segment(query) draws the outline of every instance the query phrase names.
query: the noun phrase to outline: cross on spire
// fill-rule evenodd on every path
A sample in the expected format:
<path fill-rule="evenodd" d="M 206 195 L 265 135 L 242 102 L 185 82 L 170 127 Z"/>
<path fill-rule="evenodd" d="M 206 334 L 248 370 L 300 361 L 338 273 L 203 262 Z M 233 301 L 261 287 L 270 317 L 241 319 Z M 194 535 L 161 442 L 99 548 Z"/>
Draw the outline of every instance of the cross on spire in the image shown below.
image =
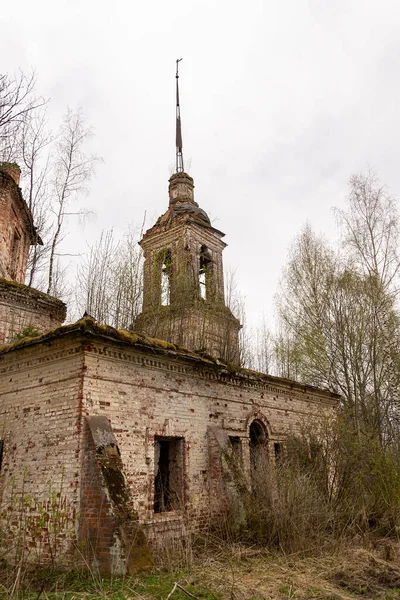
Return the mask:
<path fill-rule="evenodd" d="M 183 145 L 182 140 L 181 119 L 180 114 L 179 91 L 179 72 L 178 74 L 179 63 L 182 59 L 176 59 L 176 172 L 184 172 L 183 152 L 182 149 Z"/>

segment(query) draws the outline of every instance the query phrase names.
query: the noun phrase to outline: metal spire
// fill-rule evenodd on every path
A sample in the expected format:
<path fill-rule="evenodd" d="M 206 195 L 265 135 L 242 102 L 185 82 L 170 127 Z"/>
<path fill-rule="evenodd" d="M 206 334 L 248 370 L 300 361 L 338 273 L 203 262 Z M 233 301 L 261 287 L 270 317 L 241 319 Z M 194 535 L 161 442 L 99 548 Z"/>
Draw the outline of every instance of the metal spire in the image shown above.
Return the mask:
<path fill-rule="evenodd" d="M 181 120 L 180 114 L 179 91 L 179 75 L 178 71 L 179 63 L 182 59 L 176 59 L 176 172 L 184 172 L 184 167 L 182 147 L 183 145 L 182 141 Z"/>

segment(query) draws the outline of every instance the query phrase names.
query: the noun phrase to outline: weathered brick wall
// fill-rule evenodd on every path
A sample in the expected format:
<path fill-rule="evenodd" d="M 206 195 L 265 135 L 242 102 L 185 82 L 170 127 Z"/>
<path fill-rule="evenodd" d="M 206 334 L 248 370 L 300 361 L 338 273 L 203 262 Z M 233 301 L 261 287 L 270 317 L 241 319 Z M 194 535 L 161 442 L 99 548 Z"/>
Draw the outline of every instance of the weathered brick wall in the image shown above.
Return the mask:
<path fill-rule="evenodd" d="M 111 502 L 105 488 L 100 465 L 96 458 L 96 449 L 86 421 L 83 427 L 84 434 L 83 441 L 81 485 L 81 497 L 79 515 L 80 522 L 79 537 L 82 543 L 82 550 L 89 565 L 97 567 L 100 572 L 109 572 L 114 560 L 114 556 L 112 550 L 116 543 L 115 533 L 118 528 L 118 523 L 112 509 Z"/>
<path fill-rule="evenodd" d="M 274 443 L 281 442 L 289 431 L 295 431 L 306 418 L 318 419 L 324 414 L 334 415 L 335 397 L 277 378 L 259 377 L 243 372 L 240 376 L 223 369 L 177 353 L 129 345 L 111 339 L 104 327 L 104 336 L 80 337 L 79 330 L 65 329 L 65 335 L 0 354 L 0 426 L 4 429 L 5 449 L 2 474 L 6 479 L 13 474 L 19 486 L 24 479 L 26 492 L 46 498 L 50 482 L 57 488 L 63 476 L 63 486 L 68 502 L 77 507 L 81 535 L 87 535 L 89 544 L 99 543 L 98 553 L 99 567 L 105 570 L 117 562 L 116 525 L 131 517 L 119 515 L 117 524 L 98 464 L 94 459 L 95 448 L 89 437 L 83 435 L 84 415 L 101 415 L 108 418 L 119 449 L 123 467 L 123 476 L 129 487 L 134 509 L 149 539 L 162 545 L 170 538 L 183 537 L 188 530 L 203 527 L 221 508 L 220 489 L 224 475 L 217 445 L 226 444 L 227 435 L 241 440 L 241 451 L 246 477 L 250 469 L 249 428 L 254 418 L 265 425 L 271 457 L 274 457 Z M 160 440 L 172 440 L 181 439 L 183 459 L 183 484 L 177 504 L 169 511 L 155 513 L 155 493 L 156 447 Z"/>
<path fill-rule="evenodd" d="M 0 164 L 0 277 L 22 283 L 24 282 L 28 257 L 29 249 L 32 240 L 33 230 L 33 223 L 30 215 L 17 184 L 9 174 L 3 170 Z"/>
<path fill-rule="evenodd" d="M 159 532 L 182 532 L 187 518 L 193 525 L 204 522 L 210 514 L 210 478 L 208 426 L 223 428 L 229 435 L 241 437 L 244 464 L 249 466 L 249 425 L 256 418 L 265 423 L 269 436 L 270 456 L 274 455 L 274 443 L 282 441 L 289 431 L 295 430 L 304 419 L 321 417 L 322 413 L 333 414 L 334 401 L 307 388 L 291 389 L 290 385 L 269 383 L 255 384 L 250 378 L 248 382 L 229 374 L 217 375 L 216 371 L 191 366 L 183 361 L 142 354 L 134 350 L 96 344 L 87 349 L 86 360 L 87 368 L 84 381 L 84 410 L 91 414 L 102 414 L 109 418 L 119 445 L 126 475 L 132 488 L 136 509 L 150 536 L 157 536 Z M 156 436 L 182 437 L 185 441 L 185 493 L 184 498 L 185 518 L 178 512 L 154 513 L 154 449 Z"/>
<path fill-rule="evenodd" d="M 139 523 L 137 514 L 133 505 L 131 490 L 124 475 L 123 465 L 115 436 L 111 428 L 109 420 L 104 416 L 99 415 L 86 417 L 83 430 L 80 523 L 79 531 L 82 544 L 82 552 L 88 565 L 106 573 L 133 574 L 152 565 L 151 555 L 145 535 Z"/>
<path fill-rule="evenodd" d="M 4 343 L 11 339 L 14 334 L 20 333 L 23 328 L 30 326 L 35 328 L 42 332 L 46 332 L 62 324 L 66 315 L 66 306 L 59 300 L 36 290 L 23 285 L 0 279 L 0 344 Z"/>
<path fill-rule="evenodd" d="M 241 326 L 238 320 L 234 318 L 229 309 L 223 305 L 214 305 L 199 301 L 193 306 L 164 306 L 154 311 L 143 312 L 138 316 L 133 329 L 138 332 L 143 332 L 148 336 L 168 341 L 174 344 L 197 351 L 203 350 L 214 356 L 236 364 L 240 363 L 239 340 L 238 334 Z"/>
<path fill-rule="evenodd" d="M 176 173 L 171 177 L 169 189 L 170 201 L 168 209 L 144 235 L 140 243 L 144 252 L 143 287 L 143 311 L 138 317 L 134 325 L 135 330 L 182 346 L 194 350 L 202 349 L 229 362 L 239 364 L 240 359 L 238 335 L 241 325 L 225 304 L 223 264 L 222 253 L 227 244 L 222 240 L 224 234 L 212 226 L 206 213 L 200 209 L 194 201 L 193 190 L 194 186 L 193 179 L 185 173 Z M 162 273 L 168 275 L 169 291 L 169 305 L 162 306 Z M 168 274 L 163 266 L 166 252 L 170 256 Z M 200 282 L 200 273 L 204 279 Z"/>
<path fill-rule="evenodd" d="M 55 494 L 59 494 L 60 506 L 49 509 L 56 512 L 66 511 L 71 519 L 60 532 L 60 543 L 68 545 L 71 541 L 71 537 L 76 528 L 76 516 L 79 506 L 81 417 L 83 356 L 79 344 L 57 340 L 56 344 L 49 343 L 20 349 L 15 352 L 0 355 L 0 438 L 4 440 L 4 448 L 0 481 L 3 492 L 3 508 L 9 505 L 17 510 L 21 507 L 21 492 L 45 503 Z M 46 531 L 41 529 L 42 539 L 37 539 L 37 531 L 31 536 L 27 531 L 27 544 L 35 551 L 39 544 L 46 545 Z"/>

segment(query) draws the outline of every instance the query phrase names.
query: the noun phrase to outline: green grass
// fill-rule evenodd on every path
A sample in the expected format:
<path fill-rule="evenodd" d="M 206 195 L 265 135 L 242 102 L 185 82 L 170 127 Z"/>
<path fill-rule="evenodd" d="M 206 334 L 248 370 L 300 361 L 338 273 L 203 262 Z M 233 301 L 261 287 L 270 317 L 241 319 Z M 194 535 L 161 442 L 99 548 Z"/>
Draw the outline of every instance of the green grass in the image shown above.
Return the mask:
<path fill-rule="evenodd" d="M 121 577 L 103 578 L 94 576 L 89 573 L 50 573 L 43 571 L 32 573 L 26 573 L 20 587 L 11 595 L 14 585 L 15 573 L 4 574 L 0 583 L 0 600 L 20 599 L 29 600 L 77 600 L 81 599 L 90 600 L 106 599 L 113 600 L 165 600 L 177 582 L 188 592 L 200 600 L 220 600 L 221 596 L 212 592 L 202 585 L 191 582 L 189 574 L 182 572 L 173 574 L 155 573 L 134 577 Z M 177 587 L 170 600 L 190 600 L 190 597 Z"/>

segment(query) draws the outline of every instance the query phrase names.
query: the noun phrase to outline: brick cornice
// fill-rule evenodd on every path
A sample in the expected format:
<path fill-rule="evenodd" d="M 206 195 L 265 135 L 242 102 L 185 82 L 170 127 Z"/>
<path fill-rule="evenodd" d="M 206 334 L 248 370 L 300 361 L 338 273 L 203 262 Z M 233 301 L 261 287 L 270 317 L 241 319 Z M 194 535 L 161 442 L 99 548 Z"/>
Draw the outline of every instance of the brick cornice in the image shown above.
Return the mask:
<path fill-rule="evenodd" d="M 206 354 L 200 355 L 170 343 L 106 326 L 99 325 L 90 318 L 85 318 L 73 324 L 59 327 L 39 337 L 24 339 L 12 344 L 0 346 L 0 355 L 44 343 L 53 343 L 60 339 L 71 338 L 77 339 L 81 343 L 88 342 L 87 351 L 92 351 L 109 359 L 116 359 L 132 362 L 142 366 L 170 371 L 235 386 L 262 390 L 275 394 L 300 397 L 314 396 L 314 400 L 336 406 L 340 398 L 339 394 L 294 381 L 241 368 L 225 363 Z M 127 352 L 128 349 L 137 350 L 137 353 Z"/>
<path fill-rule="evenodd" d="M 30 287 L 22 284 L 0 278 L 0 303 L 10 305 L 11 303 L 14 307 L 21 306 L 27 309 L 40 310 L 52 314 L 55 318 L 61 322 L 65 321 L 66 313 L 66 306 L 61 300 Z"/>

